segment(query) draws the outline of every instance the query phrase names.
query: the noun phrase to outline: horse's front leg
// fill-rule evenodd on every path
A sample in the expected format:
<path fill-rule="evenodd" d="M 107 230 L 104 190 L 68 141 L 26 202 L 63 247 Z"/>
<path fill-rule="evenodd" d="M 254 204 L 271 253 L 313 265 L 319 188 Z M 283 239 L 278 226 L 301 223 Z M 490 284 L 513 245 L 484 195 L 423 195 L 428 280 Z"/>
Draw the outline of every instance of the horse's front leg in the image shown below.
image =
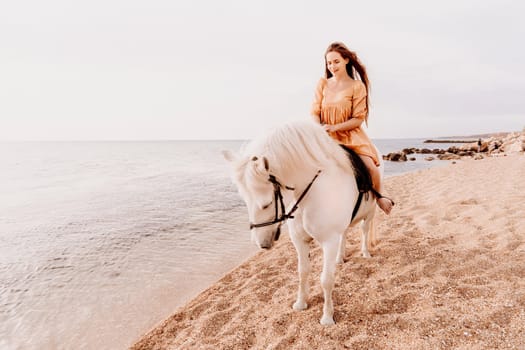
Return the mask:
<path fill-rule="evenodd" d="M 333 305 L 332 294 L 335 282 L 336 258 L 338 252 L 340 235 L 336 235 L 334 234 L 330 240 L 322 243 L 323 255 L 323 270 L 321 274 L 321 284 L 323 289 L 324 295 L 323 315 L 320 321 L 321 325 L 331 325 L 335 323 L 333 319 Z"/>
<path fill-rule="evenodd" d="M 307 308 L 307 301 L 309 290 L 309 286 L 308 282 L 309 274 L 311 269 L 309 255 L 309 236 L 307 236 L 302 227 L 298 227 L 294 219 L 294 221 L 289 222 L 289 228 L 290 236 L 296 250 L 298 258 L 298 267 L 299 285 L 296 302 L 292 305 L 294 310 L 303 310 Z"/>
<path fill-rule="evenodd" d="M 375 244 L 374 230 L 375 230 L 374 226 L 373 215 L 371 215 L 362 222 L 361 227 L 362 231 L 361 242 L 361 251 L 364 258 L 370 258 L 371 256 L 368 249 Z"/>

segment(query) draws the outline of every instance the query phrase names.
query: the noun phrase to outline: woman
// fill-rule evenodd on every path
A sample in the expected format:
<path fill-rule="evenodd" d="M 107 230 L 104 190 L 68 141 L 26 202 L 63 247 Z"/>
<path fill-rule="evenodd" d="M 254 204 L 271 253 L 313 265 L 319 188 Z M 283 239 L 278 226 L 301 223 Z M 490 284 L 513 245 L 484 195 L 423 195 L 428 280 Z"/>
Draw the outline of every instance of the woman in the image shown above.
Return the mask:
<path fill-rule="evenodd" d="M 369 101 L 368 97 L 369 83 L 366 71 L 354 52 L 350 51 L 343 43 L 335 42 L 328 47 L 325 54 L 325 69 L 326 77 L 320 79 L 316 89 L 315 98 L 312 108 L 312 115 L 315 121 L 322 124 L 331 137 L 341 144 L 355 151 L 363 161 L 370 173 L 374 189 L 378 192 L 377 205 L 388 215 L 394 204 L 392 200 L 381 195 L 383 191 L 379 169 L 379 156 L 372 143 L 361 126 L 362 122 L 367 122 Z"/>

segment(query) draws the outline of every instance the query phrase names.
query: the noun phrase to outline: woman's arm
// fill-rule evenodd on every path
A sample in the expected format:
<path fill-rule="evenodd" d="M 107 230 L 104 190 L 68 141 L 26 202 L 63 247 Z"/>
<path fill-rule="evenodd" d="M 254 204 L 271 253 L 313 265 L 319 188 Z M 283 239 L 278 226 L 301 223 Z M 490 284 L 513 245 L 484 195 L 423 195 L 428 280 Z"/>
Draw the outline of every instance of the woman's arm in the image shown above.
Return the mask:
<path fill-rule="evenodd" d="M 321 123 L 321 107 L 323 96 L 323 91 L 324 87 L 326 84 L 326 79 L 322 78 L 318 81 L 315 92 L 314 96 L 314 100 L 312 104 L 311 111 L 311 116 L 314 122 Z"/>
<path fill-rule="evenodd" d="M 350 119 L 342 123 L 340 123 L 332 125 L 328 125 L 328 124 L 324 125 L 325 130 L 329 132 L 343 131 L 350 130 L 357 128 L 362 124 L 363 120 L 364 119 L 358 118 L 350 118 Z"/>

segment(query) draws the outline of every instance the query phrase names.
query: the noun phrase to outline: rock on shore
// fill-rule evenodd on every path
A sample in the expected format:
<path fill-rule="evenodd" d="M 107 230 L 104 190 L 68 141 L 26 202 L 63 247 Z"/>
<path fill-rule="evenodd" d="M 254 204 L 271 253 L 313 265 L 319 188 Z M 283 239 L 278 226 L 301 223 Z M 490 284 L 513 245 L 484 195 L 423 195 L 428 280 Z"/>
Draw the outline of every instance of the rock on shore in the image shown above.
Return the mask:
<path fill-rule="evenodd" d="M 445 149 L 436 148 L 432 149 L 426 148 L 406 148 L 397 152 L 392 152 L 382 156 L 384 160 L 395 161 L 399 161 L 403 162 L 409 160 L 415 160 L 415 157 L 408 158 L 407 155 L 414 154 L 435 154 L 438 159 L 443 160 L 455 160 L 467 157 L 478 160 L 488 156 L 504 156 L 514 154 L 523 154 L 525 151 L 525 127 L 523 131 L 510 133 L 503 135 L 499 134 L 488 138 L 480 139 L 482 144 L 478 146 L 478 142 L 466 143 L 460 146 L 452 146 Z M 435 159 L 432 155 L 423 158 L 428 161 Z"/>

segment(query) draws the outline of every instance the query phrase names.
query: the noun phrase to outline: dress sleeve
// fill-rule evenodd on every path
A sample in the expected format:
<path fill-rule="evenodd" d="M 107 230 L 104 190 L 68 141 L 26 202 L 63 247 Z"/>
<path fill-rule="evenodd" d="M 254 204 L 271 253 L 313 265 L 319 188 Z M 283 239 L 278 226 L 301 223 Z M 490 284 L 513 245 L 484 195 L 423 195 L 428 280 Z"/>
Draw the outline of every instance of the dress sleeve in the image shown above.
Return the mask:
<path fill-rule="evenodd" d="M 314 100 L 312 104 L 311 110 L 311 114 L 314 115 L 320 116 L 321 114 L 321 105 L 323 97 L 323 91 L 326 84 L 326 79 L 322 78 L 321 78 L 318 83 L 315 92 Z"/>
<path fill-rule="evenodd" d="M 357 81 L 357 83 L 355 86 L 352 99 L 352 117 L 362 119 L 366 121 L 368 116 L 367 105 L 366 101 L 367 93 L 365 85 L 361 81 Z"/>

